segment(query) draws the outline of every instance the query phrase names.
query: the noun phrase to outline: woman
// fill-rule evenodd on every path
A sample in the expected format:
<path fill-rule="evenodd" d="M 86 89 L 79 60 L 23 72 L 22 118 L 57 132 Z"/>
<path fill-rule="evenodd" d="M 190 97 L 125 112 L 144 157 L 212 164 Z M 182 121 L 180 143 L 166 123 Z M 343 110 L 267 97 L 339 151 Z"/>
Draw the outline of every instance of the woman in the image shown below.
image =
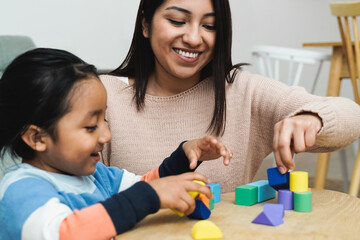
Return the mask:
<path fill-rule="evenodd" d="M 104 162 L 110 165 L 121 166 L 129 170 L 143 174 L 151 169 L 169 154 L 179 140 L 195 138 L 209 134 L 216 136 L 233 151 L 233 157 L 229 167 L 223 167 L 218 160 L 197 169 L 215 182 L 221 184 L 223 192 L 233 191 L 236 186 L 251 182 L 263 160 L 273 150 L 278 168 L 283 173 L 295 167 L 292 158 L 294 153 L 309 151 L 316 152 L 336 150 L 349 144 L 360 136 L 360 131 L 355 124 L 360 121 L 360 108 L 350 100 L 342 98 L 325 98 L 311 95 L 302 88 L 287 86 L 279 82 L 240 70 L 241 64 L 233 65 L 231 59 L 231 41 L 232 37 L 230 8 L 227 0 L 142 0 L 139 7 L 133 39 L 129 52 L 124 62 L 110 74 L 101 77 L 109 96 L 107 116 L 114 138 L 104 153 Z"/>

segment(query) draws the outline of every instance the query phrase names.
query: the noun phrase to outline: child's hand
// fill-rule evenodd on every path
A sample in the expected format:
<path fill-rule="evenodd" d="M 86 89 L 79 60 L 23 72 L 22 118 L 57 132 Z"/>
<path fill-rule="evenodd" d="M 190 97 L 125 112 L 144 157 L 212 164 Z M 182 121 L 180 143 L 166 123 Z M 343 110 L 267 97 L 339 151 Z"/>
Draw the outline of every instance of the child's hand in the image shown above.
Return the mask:
<path fill-rule="evenodd" d="M 233 154 L 232 151 L 214 137 L 210 136 L 207 136 L 202 138 L 188 141 L 183 144 L 183 149 L 190 163 L 190 169 L 194 169 L 197 165 L 197 161 L 213 160 L 223 156 L 223 161 L 225 166 L 229 165 L 230 160 Z"/>
<path fill-rule="evenodd" d="M 189 195 L 188 192 L 197 192 L 205 194 L 209 199 L 214 198 L 209 188 L 203 185 L 193 182 L 193 180 L 198 180 L 202 181 L 207 184 L 209 181 L 205 176 L 199 173 L 190 172 L 174 176 L 165 177 L 148 182 L 158 194 L 161 204 L 161 208 L 173 208 L 180 212 L 182 212 L 187 215 L 192 213 L 195 209 L 195 202 L 194 198 Z"/>

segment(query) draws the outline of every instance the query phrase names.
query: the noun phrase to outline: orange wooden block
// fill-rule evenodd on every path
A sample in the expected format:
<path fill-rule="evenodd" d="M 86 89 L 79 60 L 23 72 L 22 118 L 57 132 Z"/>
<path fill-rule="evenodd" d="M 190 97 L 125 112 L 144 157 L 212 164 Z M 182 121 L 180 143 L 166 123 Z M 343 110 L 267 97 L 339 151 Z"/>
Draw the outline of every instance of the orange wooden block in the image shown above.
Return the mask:
<path fill-rule="evenodd" d="M 207 207 L 208 209 L 209 207 L 209 199 L 206 195 L 202 194 L 198 194 L 200 195 L 194 199 L 199 200 L 201 200 Z"/>

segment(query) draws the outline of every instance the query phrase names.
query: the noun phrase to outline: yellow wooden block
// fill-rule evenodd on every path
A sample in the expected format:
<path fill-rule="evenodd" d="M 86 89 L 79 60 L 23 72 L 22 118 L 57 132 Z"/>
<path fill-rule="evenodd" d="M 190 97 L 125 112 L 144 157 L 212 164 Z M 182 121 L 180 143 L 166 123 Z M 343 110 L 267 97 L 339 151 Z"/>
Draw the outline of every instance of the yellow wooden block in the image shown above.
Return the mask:
<path fill-rule="evenodd" d="M 221 239 L 223 236 L 221 230 L 212 222 L 208 220 L 202 220 L 200 221 L 199 221 L 193 225 L 191 234 L 193 238 L 193 239 L 197 240 L 208 239 Z"/>
<path fill-rule="evenodd" d="M 172 208 L 170 209 L 179 216 L 181 217 L 184 216 L 184 213 L 178 211 Z"/>
<path fill-rule="evenodd" d="M 191 197 L 195 198 L 200 194 L 197 192 L 189 192 L 190 196 L 193 196 Z M 195 180 L 193 182 L 200 184 L 205 186 L 205 183 L 201 181 Z"/>
<path fill-rule="evenodd" d="M 308 190 L 308 172 L 302 171 L 294 171 L 290 172 L 290 191 L 295 192 L 307 192 Z"/>
<path fill-rule="evenodd" d="M 194 198 L 195 199 L 198 195 L 199 197 L 199 193 L 197 192 L 188 192 L 190 196 Z M 178 211 L 172 208 L 171 210 L 175 213 L 181 217 L 184 216 L 184 213 Z M 205 186 L 205 183 L 201 181 L 196 180 L 192 181 Z"/>

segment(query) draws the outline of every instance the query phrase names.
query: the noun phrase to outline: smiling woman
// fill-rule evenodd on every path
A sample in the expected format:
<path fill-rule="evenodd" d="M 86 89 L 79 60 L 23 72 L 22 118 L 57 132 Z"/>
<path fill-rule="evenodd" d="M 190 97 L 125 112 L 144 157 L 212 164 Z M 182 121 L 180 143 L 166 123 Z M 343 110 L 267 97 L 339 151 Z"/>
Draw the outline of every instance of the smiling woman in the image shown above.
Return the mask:
<path fill-rule="evenodd" d="M 103 154 L 103 160 L 107 165 L 120 166 L 133 171 L 144 173 L 150 170 L 169 154 L 179 140 L 195 138 L 211 134 L 225 142 L 234 152 L 234 157 L 228 167 L 223 166 L 216 160 L 197 169 L 214 181 L 221 184 L 223 192 L 233 191 L 235 187 L 252 181 L 264 158 L 273 150 L 280 171 L 284 172 L 295 167 L 292 156 L 295 152 L 314 151 L 330 151 L 346 146 L 360 136 L 360 129 L 356 126 L 360 118 L 360 108 L 350 100 L 342 98 L 323 98 L 309 94 L 302 88 L 287 86 L 277 81 L 252 74 L 241 69 L 242 64 L 233 64 L 231 55 L 232 37 L 231 11 L 228 0 L 142 0 L 139 5 L 132 42 L 127 56 L 121 65 L 109 74 L 100 77 L 108 92 L 108 105 L 107 116 L 113 135 L 112 141 L 106 145 Z M 337 119 L 347 119 L 341 122 Z"/>

